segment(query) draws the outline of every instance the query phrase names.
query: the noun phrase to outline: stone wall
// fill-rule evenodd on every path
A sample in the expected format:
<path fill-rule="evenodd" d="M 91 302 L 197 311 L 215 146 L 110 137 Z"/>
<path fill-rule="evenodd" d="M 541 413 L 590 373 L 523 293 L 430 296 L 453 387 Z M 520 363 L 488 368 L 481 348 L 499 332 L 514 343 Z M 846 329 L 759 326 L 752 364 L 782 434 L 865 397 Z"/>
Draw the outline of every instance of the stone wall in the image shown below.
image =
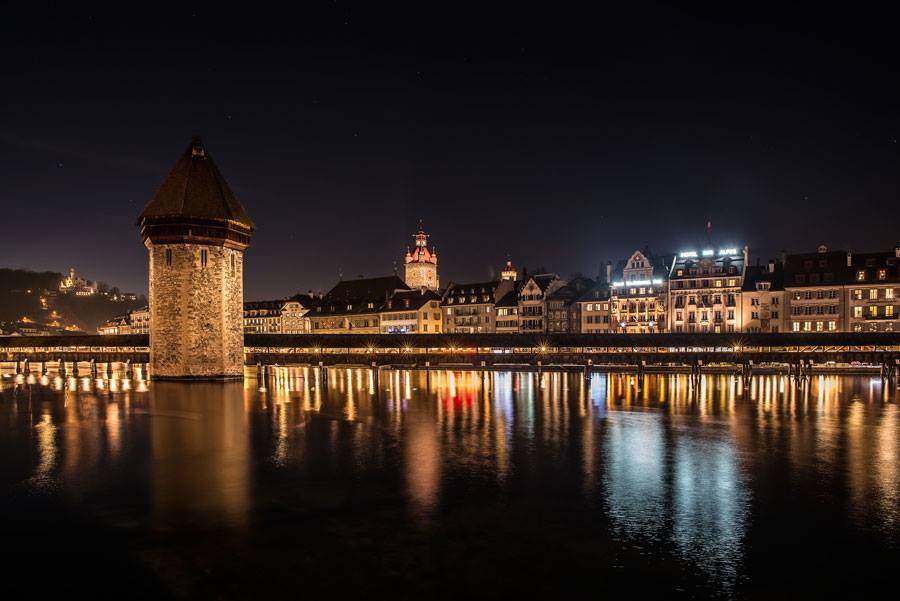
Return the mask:
<path fill-rule="evenodd" d="M 151 366 L 151 376 L 158 378 L 206 378 L 239 377 L 243 372 L 243 315 L 242 252 L 220 246 L 185 244 L 154 244 L 147 240 L 150 258 L 149 283 Z M 206 265 L 202 264 L 201 252 L 206 250 Z M 167 251 L 171 251 L 171 265 L 167 265 Z"/>

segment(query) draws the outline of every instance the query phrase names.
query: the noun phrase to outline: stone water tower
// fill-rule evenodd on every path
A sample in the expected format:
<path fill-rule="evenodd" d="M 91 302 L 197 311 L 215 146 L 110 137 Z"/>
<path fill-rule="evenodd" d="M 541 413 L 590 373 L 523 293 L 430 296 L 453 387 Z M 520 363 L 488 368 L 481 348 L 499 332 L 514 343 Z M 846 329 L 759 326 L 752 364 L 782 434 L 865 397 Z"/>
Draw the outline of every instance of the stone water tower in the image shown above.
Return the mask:
<path fill-rule="evenodd" d="M 243 377 L 243 255 L 249 244 L 254 225 L 224 179 L 201 141 L 195 138 L 137 219 L 142 239 L 149 252 L 150 376 L 155 379 L 226 379 Z"/>

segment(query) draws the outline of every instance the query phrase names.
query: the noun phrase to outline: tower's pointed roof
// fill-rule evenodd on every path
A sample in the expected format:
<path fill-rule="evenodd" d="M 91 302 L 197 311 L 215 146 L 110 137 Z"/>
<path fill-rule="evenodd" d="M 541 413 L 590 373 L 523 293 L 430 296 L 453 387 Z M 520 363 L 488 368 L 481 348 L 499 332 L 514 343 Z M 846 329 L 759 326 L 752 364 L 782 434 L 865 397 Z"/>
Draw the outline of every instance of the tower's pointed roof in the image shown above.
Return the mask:
<path fill-rule="evenodd" d="M 147 219 L 168 218 L 222 220 L 236 222 L 253 231 L 254 225 L 246 211 L 232 191 L 199 138 L 194 138 L 157 191 L 153 198 L 144 208 L 138 219 L 140 225 Z"/>

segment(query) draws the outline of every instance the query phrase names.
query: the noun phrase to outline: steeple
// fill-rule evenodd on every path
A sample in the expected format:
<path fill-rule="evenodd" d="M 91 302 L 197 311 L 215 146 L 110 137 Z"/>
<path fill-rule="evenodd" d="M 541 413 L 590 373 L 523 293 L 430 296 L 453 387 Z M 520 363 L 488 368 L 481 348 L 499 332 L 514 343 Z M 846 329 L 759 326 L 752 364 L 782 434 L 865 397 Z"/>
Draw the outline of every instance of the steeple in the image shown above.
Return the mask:
<path fill-rule="evenodd" d="M 428 235 L 424 230 L 421 219 L 418 229 L 414 237 L 415 245 L 412 249 L 408 249 L 404 258 L 405 268 L 405 283 L 412 288 L 425 288 L 436 290 L 440 287 L 437 272 L 437 254 L 435 248 L 428 249 Z"/>

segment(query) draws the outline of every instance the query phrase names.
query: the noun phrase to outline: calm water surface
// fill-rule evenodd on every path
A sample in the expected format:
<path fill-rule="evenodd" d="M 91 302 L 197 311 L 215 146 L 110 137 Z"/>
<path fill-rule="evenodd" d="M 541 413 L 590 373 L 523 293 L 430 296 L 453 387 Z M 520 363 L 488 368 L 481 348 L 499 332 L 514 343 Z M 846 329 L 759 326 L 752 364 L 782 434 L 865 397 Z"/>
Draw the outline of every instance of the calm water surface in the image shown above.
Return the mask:
<path fill-rule="evenodd" d="M 595 596 L 609 590 L 633 596 L 772 598 L 893 596 L 900 559 L 900 415 L 896 385 L 871 378 L 822 376 L 798 386 L 784 376 L 755 376 L 746 387 L 741 377 L 708 374 L 696 388 L 682 375 L 649 375 L 640 388 L 630 375 L 490 372 L 330 370 L 327 379 L 314 370 L 281 368 L 263 389 L 250 372 L 244 383 L 206 384 L 24 380 L 4 375 L 0 400 L 0 524 L 5 584 L 38 594 L 87 592 L 95 596 L 225 598 L 373 595 L 407 598 L 557 597 L 568 593 Z"/>

